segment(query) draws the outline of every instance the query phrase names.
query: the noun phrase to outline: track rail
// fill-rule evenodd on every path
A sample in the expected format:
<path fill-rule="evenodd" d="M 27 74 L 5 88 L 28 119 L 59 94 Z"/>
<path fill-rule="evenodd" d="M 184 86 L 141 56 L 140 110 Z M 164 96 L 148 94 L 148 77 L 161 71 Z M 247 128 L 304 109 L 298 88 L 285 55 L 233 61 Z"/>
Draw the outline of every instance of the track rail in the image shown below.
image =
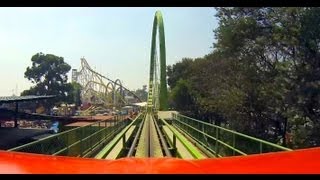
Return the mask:
<path fill-rule="evenodd" d="M 160 141 L 161 144 L 163 148 L 165 155 L 165 156 L 172 157 L 172 155 L 168 147 L 167 143 L 161 130 L 159 127 L 159 126 L 156 119 L 154 119 L 154 124 L 158 134 Z"/>
<path fill-rule="evenodd" d="M 128 154 L 127 157 L 133 156 L 140 157 L 172 157 L 172 155 L 169 149 L 166 141 L 161 130 L 158 125 L 157 118 L 151 113 L 147 113 L 144 119 L 140 125 L 138 132 L 136 132 L 140 135 L 136 135 Z M 135 148 L 135 152 L 133 152 L 134 150 Z"/>
<path fill-rule="evenodd" d="M 132 157 L 135 151 L 135 149 L 137 145 L 139 138 L 139 137 L 141 134 L 144 122 L 144 120 L 142 120 L 139 126 L 139 128 L 135 136 L 130 148 L 128 153 L 127 156 L 128 157 Z"/>

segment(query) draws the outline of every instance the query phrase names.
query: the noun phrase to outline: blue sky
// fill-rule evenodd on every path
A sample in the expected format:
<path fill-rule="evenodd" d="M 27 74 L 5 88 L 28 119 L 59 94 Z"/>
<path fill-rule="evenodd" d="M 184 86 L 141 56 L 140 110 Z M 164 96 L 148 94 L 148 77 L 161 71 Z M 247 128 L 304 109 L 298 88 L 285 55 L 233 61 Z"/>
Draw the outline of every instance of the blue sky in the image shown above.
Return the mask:
<path fill-rule="evenodd" d="M 192 8 L 154 8 L 150 7 L 132 8 L 99 7 L 81 8 L 62 7 L 58 8 L 51 7 L 21 8 L 0 8 L 0 84 L 0 96 L 8 96 L 14 93 L 18 94 L 32 85 L 24 76 L 25 69 L 31 65 L 31 56 L 39 52 L 47 54 L 53 54 L 64 57 L 65 61 L 74 68 L 80 68 L 80 58 L 84 56 L 92 68 L 112 79 L 119 78 L 125 86 L 132 90 L 138 89 L 148 82 L 150 54 L 151 33 L 154 14 L 158 9 L 163 13 L 166 40 L 167 66 L 179 61 L 184 57 L 201 57 L 212 51 L 212 45 L 214 41 L 214 35 L 213 30 L 218 27 L 214 8 Z M 71 80 L 71 71 L 68 79 Z"/>

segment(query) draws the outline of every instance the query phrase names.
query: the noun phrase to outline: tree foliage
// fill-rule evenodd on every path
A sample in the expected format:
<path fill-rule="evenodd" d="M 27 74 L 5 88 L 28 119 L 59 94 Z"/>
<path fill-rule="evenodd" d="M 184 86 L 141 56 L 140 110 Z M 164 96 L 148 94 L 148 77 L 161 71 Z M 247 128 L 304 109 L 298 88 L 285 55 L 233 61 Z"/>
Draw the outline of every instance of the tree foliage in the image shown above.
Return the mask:
<path fill-rule="evenodd" d="M 68 103 L 73 103 L 77 106 L 80 106 L 81 104 L 81 93 L 82 87 L 79 83 L 75 82 L 71 82 L 71 91 L 67 93 L 69 94 Z"/>
<path fill-rule="evenodd" d="M 309 147 L 320 145 L 319 133 L 320 129 L 320 28 L 320 8 L 315 7 L 309 8 L 291 7 L 279 8 L 275 7 L 257 8 L 216 8 L 217 12 L 216 16 L 219 21 L 219 26 L 215 31 L 216 41 L 213 52 L 201 58 L 195 59 L 184 59 L 180 62 L 168 67 L 168 83 L 171 89 L 171 105 L 178 110 L 189 113 L 201 119 L 220 124 L 227 125 L 231 128 L 245 133 L 293 148 Z M 179 101 L 185 94 L 189 94 L 191 102 Z M 286 138 L 288 134 L 293 136 L 292 142 Z"/>
<path fill-rule="evenodd" d="M 72 93 L 76 88 L 76 84 L 67 83 L 68 78 L 67 74 L 71 68 L 65 61 L 63 57 L 59 57 L 52 54 L 37 53 L 31 57 L 32 66 L 27 68 L 25 72 L 25 77 L 33 83 L 36 84 L 28 90 L 23 91 L 20 95 L 56 95 L 56 98 L 47 101 L 44 107 L 51 108 L 54 104 L 58 104 L 62 102 L 69 102 L 67 103 L 73 102 L 76 93 Z"/>

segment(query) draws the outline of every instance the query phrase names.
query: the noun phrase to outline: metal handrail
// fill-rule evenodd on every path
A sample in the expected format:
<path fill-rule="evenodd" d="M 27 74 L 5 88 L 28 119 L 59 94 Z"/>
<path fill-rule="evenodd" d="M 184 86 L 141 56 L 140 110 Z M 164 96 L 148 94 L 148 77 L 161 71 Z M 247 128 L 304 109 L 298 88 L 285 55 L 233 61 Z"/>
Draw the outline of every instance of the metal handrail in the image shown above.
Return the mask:
<path fill-rule="evenodd" d="M 238 149 L 237 149 L 226 143 L 222 141 L 217 138 L 214 137 L 199 130 L 190 125 L 180 121 L 181 120 L 176 120 L 178 121 L 194 130 L 214 140 L 227 147 L 239 153 L 239 154 L 246 155 L 247 155 L 247 154 Z M 190 133 L 186 132 L 184 133 L 186 133 L 190 136 L 193 136 Z M 198 143 L 202 144 L 203 146 L 205 145 L 201 142 Z M 216 151 L 211 150 L 214 152 Z"/>
<path fill-rule="evenodd" d="M 200 121 L 196 119 L 185 116 L 180 114 L 174 113 L 172 113 L 172 118 L 173 116 L 174 121 L 177 121 L 187 127 L 209 138 L 214 140 L 217 143 L 221 144 L 237 153 L 244 155 L 246 155 L 247 154 L 234 147 L 235 145 L 235 141 L 234 136 L 237 135 L 244 138 L 252 140 L 256 142 L 260 143 L 260 153 L 262 153 L 262 144 L 271 146 L 272 147 L 282 150 L 288 151 L 292 151 L 292 149 L 287 148 L 270 142 L 260 139 L 250 136 L 228 129 L 215 125 L 205 122 Z M 185 118 L 192 121 L 199 123 L 203 126 L 204 125 L 215 128 L 217 132 L 217 130 L 221 130 L 229 133 L 233 135 L 233 145 L 228 144 L 222 141 L 218 137 L 214 137 L 180 120 L 180 118 Z M 201 141 L 194 137 L 191 137 L 194 139 L 200 143 L 200 144 L 204 145 Z M 181 130 L 182 130 L 190 136 L 193 136 L 187 132 L 182 127 Z"/>
<path fill-rule="evenodd" d="M 75 137 L 77 138 L 74 142 L 68 143 L 59 149 L 55 152 L 52 153 L 52 155 L 56 155 L 61 153 L 76 145 L 85 141 L 89 141 L 90 144 L 94 143 L 95 146 L 103 141 L 99 140 L 96 142 L 92 142 L 98 139 L 94 139 L 94 137 L 98 135 L 104 131 L 108 131 L 108 129 L 111 129 L 116 128 L 116 130 L 112 131 L 111 135 L 112 133 L 113 135 L 114 131 L 118 131 L 123 125 L 122 121 L 123 122 L 125 122 L 125 120 L 121 120 L 117 123 L 109 120 L 103 120 L 101 121 L 95 122 L 84 126 L 71 129 L 57 134 L 40 139 L 20 146 L 13 148 L 12 148 L 7 151 L 19 151 L 24 150 L 31 147 L 35 147 L 39 144 L 41 148 L 43 148 L 43 143 L 47 143 L 53 140 L 55 140 L 66 135 L 68 139 L 68 136 L 68 135 L 73 133 L 77 133 L 77 131 L 80 131 L 82 135 L 81 136 L 80 138 Z M 84 137 L 83 136 L 83 131 L 88 128 L 93 127 L 97 125 L 98 129 L 100 126 L 100 124 L 105 124 L 104 128 L 91 132 L 88 136 Z M 107 140 L 110 134 L 106 135 L 105 133 L 105 137 L 101 140 Z M 110 127 L 107 127 L 107 123 L 111 123 L 110 124 L 114 123 L 114 126 Z M 89 149 L 83 150 L 81 145 L 80 155 L 81 154 Z M 40 151 L 44 154 L 43 149 Z M 94 148 L 90 147 L 91 151 Z M 115 119 L 119 119 L 118 117 L 115 117 Z"/>
<path fill-rule="evenodd" d="M 178 133 L 176 129 L 167 123 L 165 120 L 161 119 L 160 119 L 169 129 L 174 135 L 190 153 L 193 157 L 194 158 L 196 159 L 200 159 L 202 157 L 201 153 L 194 148 L 189 141 L 186 140 L 185 137 L 184 137 Z"/>

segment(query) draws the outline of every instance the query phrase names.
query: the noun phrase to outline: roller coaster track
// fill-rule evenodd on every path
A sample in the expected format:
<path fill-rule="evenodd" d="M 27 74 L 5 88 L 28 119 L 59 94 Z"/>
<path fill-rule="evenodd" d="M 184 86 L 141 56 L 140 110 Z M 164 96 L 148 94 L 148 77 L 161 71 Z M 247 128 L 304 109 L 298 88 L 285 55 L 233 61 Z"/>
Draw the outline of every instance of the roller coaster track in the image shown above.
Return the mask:
<path fill-rule="evenodd" d="M 117 147 L 118 144 L 121 138 L 124 138 L 123 146 L 123 150 L 118 153 L 123 155 L 118 156 L 137 157 L 172 157 L 174 153 L 172 146 L 168 141 L 168 138 L 164 136 L 164 132 L 159 123 L 158 114 L 157 114 L 159 110 L 167 110 L 167 92 L 166 69 L 166 62 L 165 41 L 163 20 L 160 11 L 157 11 L 155 15 L 153 26 L 151 46 L 150 67 L 149 86 L 147 108 L 139 116 L 135 121 L 136 123 L 129 124 L 118 136 L 113 142 L 100 151 L 96 158 L 105 158 L 110 156 L 111 148 Z M 92 72 L 99 76 L 98 81 L 105 77 L 95 72 L 87 65 L 86 61 L 82 60 L 83 67 L 87 67 Z M 133 140 L 130 144 L 126 145 L 125 141 L 129 141 L 129 139 Z M 157 37 L 159 37 L 158 44 L 157 43 Z M 107 88 L 103 83 L 102 85 L 107 89 Z M 158 52 L 160 52 L 158 57 Z"/>
<path fill-rule="evenodd" d="M 139 139 L 145 139 L 144 141 L 140 141 L 137 147 L 137 155 L 144 157 L 158 157 L 164 155 L 161 150 L 163 150 L 167 156 L 171 156 L 171 154 L 168 149 L 168 148 L 158 124 L 157 114 L 158 110 L 167 110 L 167 91 L 166 68 L 166 60 L 165 41 L 165 37 L 163 20 L 161 12 L 157 11 L 155 14 L 153 25 L 151 47 L 150 65 L 149 86 L 147 106 L 147 110 L 142 131 L 142 137 Z M 159 46 L 157 49 L 157 33 L 159 38 Z M 158 78 L 159 74 L 160 72 L 160 82 Z M 157 51 L 159 53 L 159 59 Z"/>
<path fill-rule="evenodd" d="M 8 151 L 33 152 L 38 152 L 52 156 L 41 156 L 9 153 L 1 155 L 5 163 L 12 162 L 13 157 L 18 157 L 18 166 L 9 166 L 0 170 L 8 172 L 23 173 L 22 169 L 30 173 L 62 173 L 81 173 L 85 172 L 102 173 L 298 173 L 319 173 L 319 156 L 320 148 L 294 152 L 290 149 L 228 129 L 198 120 L 173 112 L 168 119 L 163 113 L 167 113 L 166 60 L 164 28 L 161 12 L 157 11 L 154 18 L 151 45 L 150 68 L 148 99 L 146 107 L 133 119 L 116 117 L 111 121 L 103 121 L 80 127 L 11 149 Z M 80 84 L 92 83 L 85 86 L 88 91 L 95 91 L 107 94 L 112 90 L 124 88 L 119 80 L 113 81 L 92 70 L 86 61 L 82 59 L 82 68 L 80 72 L 83 76 Z M 116 161 L 57 157 L 52 158 L 53 155 L 61 155 L 81 157 L 89 157 L 97 159 L 121 159 Z M 25 159 L 36 159 L 36 168 L 30 167 L 25 163 Z M 246 155 L 278 151 L 286 151 L 288 152 L 270 153 L 263 155 L 248 156 Z M 94 84 L 103 87 L 105 91 L 96 90 Z M 155 158 L 158 157 L 175 157 L 184 158 L 189 160 L 181 160 L 177 158 Z M 67 169 L 60 167 L 65 165 L 64 161 L 71 164 Z M 58 142 L 58 146 L 51 149 L 47 147 Z M 223 156 L 239 156 L 231 158 L 216 159 Z M 49 167 L 41 168 L 46 160 Z M 103 83 L 102 79 L 108 79 L 110 84 Z M 204 159 L 194 161 L 189 159 Z M 83 71 L 90 71 L 91 75 L 87 73 Z M 272 170 L 272 166 L 277 167 Z M 157 36 L 159 41 L 157 45 Z M 15 168 L 19 166 L 24 168 Z"/>
<path fill-rule="evenodd" d="M 80 71 L 73 70 L 73 81 L 77 82 L 82 86 L 81 97 L 82 102 L 89 102 L 92 104 L 96 103 L 100 104 L 111 105 L 118 107 L 129 103 L 124 99 L 125 94 L 131 94 L 135 97 L 139 103 L 142 100 L 133 92 L 129 90 L 129 89 L 122 85 L 121 81 L 118 79 L 114 81 L 107 77 L 93 70 L 85 59 L 81 57 L 81 67 Z"/>
<path fill-rule="evenodd" d="M 172 153 L 169 149 L 170 144 L 164 136 L 161 128 L 159 128 L 159 120 L 157 114 L 159 110 L 167 110 L 167 91 L 166 68 L 166 62 L 165 39 L 164 27 L 162 15 L 160 11 L 157 11 L 155 14 L 153 26 L 151 46 L 150 66 L 149 85 L 147 107 L 143 113 L 140 118 L 139 124 L 135 125 L 135 132 L 132 144 L 130 146 L 126 156 L 129 157 L 133 156 L 138 157 L 172 157 Z M 98 155 L 98 158 L 105 157 L 110 152 L 108 148 Z M 129 127 L 122 133 L 123 137 L 126 137 L 126 132 L 131 128 Z M 160 44 L 157 44 L 157 35 L 159 35 L 158 42 Z M 160 52 L 158 57 L 158 52 Z M 118 143 L 117 141 L 114 143 Z"/>

